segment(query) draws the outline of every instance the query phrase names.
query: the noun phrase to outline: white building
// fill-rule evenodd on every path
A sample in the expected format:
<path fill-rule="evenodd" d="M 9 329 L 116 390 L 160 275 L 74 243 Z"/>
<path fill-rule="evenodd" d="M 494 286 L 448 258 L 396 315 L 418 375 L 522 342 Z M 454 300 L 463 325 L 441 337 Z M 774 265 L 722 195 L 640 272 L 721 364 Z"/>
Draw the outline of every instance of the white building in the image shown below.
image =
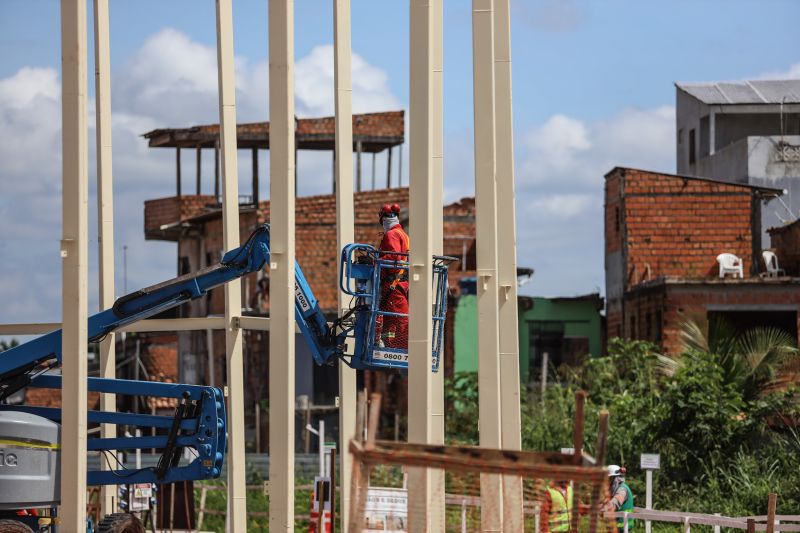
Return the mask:
<path fill-rule="evenodd" d="M 677 157 L 677 174 L 707 177 L 728 181 L 787 190 L 782 202 L 773 202 L 762 211 L 762 247 L 770 246 L 765 230 L 800 218 L 800 79 L 794 80 L 691 83 L 676 83 Z"/>

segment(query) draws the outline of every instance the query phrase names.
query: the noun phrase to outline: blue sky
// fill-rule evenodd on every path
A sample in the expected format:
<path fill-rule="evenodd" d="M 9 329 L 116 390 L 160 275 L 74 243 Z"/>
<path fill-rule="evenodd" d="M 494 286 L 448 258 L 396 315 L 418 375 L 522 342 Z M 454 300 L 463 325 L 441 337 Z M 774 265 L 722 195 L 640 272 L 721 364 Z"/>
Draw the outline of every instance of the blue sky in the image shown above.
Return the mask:
<path fill-rule="evenodd" d="M 666 171 L 674 170 L 674 81 L 734 80 L 762 77 L 800 77 L 800 51 L 797 46 L 796 22 L 800 17 L 800 3 L 792 0 L 674 0 L 667 2 L 632 0 L 512 0 L 512 41 L 520 264 L 536 268 L 536 275 L 524 292 L 545 295 L 568 295 L 603 289 L 602 218 L 602 176 L 616 164 Z M 173 194 L 174 154 L 146 149 L 139 135 L 151 129 L 217 121 L 214 55 L 214 2 L 210 0 L 111 0 L 115 197 L 117 204 L 116 245 L 129 245 L 129 290 L 173 276 L 176 252 L 172 244 L 143 241 L 142 228 L 143 200 Z M 0 291 L 6 303 L 0 311 L 1 322 L 59 320 L 60 148 L 59 6 L 55 0 L 1 0 L 0 9 L 0 160 L 0 254 Z M 408 3 L 400 0 L 353 0 L 354 106 L 358 112 L 408 108 Z M 472 93 L 470 1 L 445 0 L 445 175 L 448 201 L 472 193 Z M 298 115 L 311 116 L 331 113 L 330 46 L 332 39 L 332 0 L 295 0 Z M 239 121 L 267 119 L 267 7 L 264 1 L 233 0 Z M 300 154 L 300 194 L 328 192 L 330 159 L 316 154 Z M 240 180 L 246 184 L 250 178 L 243 160 Z M 122 287 L 120 251 L 117 284 Z M 266 175 L 260 190 L 269 190 Z"/>

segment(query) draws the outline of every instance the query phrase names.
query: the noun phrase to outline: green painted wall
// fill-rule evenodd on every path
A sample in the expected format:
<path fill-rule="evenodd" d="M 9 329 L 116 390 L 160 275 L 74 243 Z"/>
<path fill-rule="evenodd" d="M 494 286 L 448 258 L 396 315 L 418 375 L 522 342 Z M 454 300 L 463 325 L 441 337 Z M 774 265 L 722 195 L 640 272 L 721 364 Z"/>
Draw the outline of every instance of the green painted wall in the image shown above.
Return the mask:
<path fill-rule="evenodd" d="M 563 324 L 564 337 L 587 337 L 589 346 L 589 351 L 592 356 L 599 356 L 602 350 L 601 319 L 595 300 L 565 299 L 553 299 L 534 297 L 532 309 L 520 312 L 519 328 L 520 350 L 520 378 L 523 383 L 527 382 L 529 372 L 531 344 L 531 329 L 537 324 L 551 323 L 557 327 Z M 477 342 L 477 319 L 476 296 L 468 294 L 462 296 L 459 300 L 455 315 L 455 372 L 478 371 Z M 520 310 L 524 309 L 524 302 L 520 301 Z"/>
<path fill-rule="evenodd" d="M 455 372 L 477 372 L 478 368 L 477 345 L 477 296 L 470 294 L 460 296 L 455 315 L 455 343 L 454 347 L 455 359 Z"/>

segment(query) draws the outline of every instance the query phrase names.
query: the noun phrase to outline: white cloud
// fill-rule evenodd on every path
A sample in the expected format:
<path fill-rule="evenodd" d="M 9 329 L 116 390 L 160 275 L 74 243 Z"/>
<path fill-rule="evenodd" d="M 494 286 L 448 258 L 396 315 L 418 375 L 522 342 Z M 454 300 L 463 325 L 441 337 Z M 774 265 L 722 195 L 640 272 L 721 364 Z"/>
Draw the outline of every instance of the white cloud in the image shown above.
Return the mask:
<path fill-rule="evenodd" d="M 334 50 L 332 45 L 323 45 L 313 48 L 309 55 L 297 61 L 295 68 L 295 90 L 297 98 L 297 116 L 313 116 L 332 115 L 334 111 Z M 389 87 L 387 72 L 368 63 L 355 52 L 352 57 L 352 100 L 354 113 L 362 113 L 401 109 L 401 105 Z"/>
<path fill-rule="evenodd" d="M 520 265 L 533 267 L 537 270 L 532 284 L 526 286 L 526 291 L 542 295 L 568 295 L 593 291 L 604 286 L 603 259 L 603 175 L 615 166 L 627 166 L 669 172 L 674 171 L 674 108 L 665 106 L 652 109 L 625 109 L 613 116 L 591 122 L 559 114 L 553 116 L 540 126 L 518 135 L 521 140 L 516 153 L 517 175 L 518 258 Z"/>
<path fill-rule="evenodd" d="M 756 77 L 756 79 L 772 80 L 793 79 L 800 79 L 800 62 L 799 62 L 789 66 L 786 70 L 767 72 Z"/>
<path fill-rule="evenodd" d="M 174 195 L 174 151 L 149 149 L 140 134 L 158 128 L 218 122 L 216 49 L 168 27 L 149 37 L 135 53 L 112 72 L 113 160 L 117 294 L 122 294 L 122 246 L 128 245 L 128 290 L 175 276 L 175 244 L 144 241 L 144 200 Z M 5 302 L 0 311 L 0 322 L 55 321 L 60 317 L 60 263 L 58 244 L 61 232 L 61 131 L 60 82 L 57 69 L 25 67 L 0 82 L 0 161 L 0 253 L 5 260 L 0 264 L 0 290 Z M 298 116 L 333 113 L 332 46 L 321 46 L 297 61 L 296 78 Z M 268 63 L 251 64 L 246 58 L 236 57 L 237 113 L 239 122 L 267 120 Z M 359 112 L 402 108 L 388 85 L 387 75 L 354 53 L 354 109 Z M 301 194 L 330 191 L 331 155 L 300 153 L 298 178 Z M 94 105 L 88 103 L 90 191 L 90 310 L 96 310 L 96 201 L 94 197 Z M 193 183 L 194 157 L 184 157 L 184 188 Z M 204 192 L 210 191 L 210 154 L 205 154 L 203 171 Z M 240 164 L 242 191 L 249 192 L 249 167 Z M 364 158 L 364 175 L 368 181 L 371 160 Z"/>

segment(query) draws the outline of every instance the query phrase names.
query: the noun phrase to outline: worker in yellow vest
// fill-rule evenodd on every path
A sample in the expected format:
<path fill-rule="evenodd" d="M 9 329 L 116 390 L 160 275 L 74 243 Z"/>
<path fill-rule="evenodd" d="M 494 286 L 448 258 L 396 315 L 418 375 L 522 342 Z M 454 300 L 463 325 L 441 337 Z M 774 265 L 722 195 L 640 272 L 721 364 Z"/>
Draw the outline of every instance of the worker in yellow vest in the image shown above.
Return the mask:
<path fill-rule="evenodd" d="M 540 526 L 542 533 L 557 533 L 569 531 L 573 508 L 573 490 L 568 480 L 558 480 L 551 483 L 544 494 L 540 510 Z"/>

